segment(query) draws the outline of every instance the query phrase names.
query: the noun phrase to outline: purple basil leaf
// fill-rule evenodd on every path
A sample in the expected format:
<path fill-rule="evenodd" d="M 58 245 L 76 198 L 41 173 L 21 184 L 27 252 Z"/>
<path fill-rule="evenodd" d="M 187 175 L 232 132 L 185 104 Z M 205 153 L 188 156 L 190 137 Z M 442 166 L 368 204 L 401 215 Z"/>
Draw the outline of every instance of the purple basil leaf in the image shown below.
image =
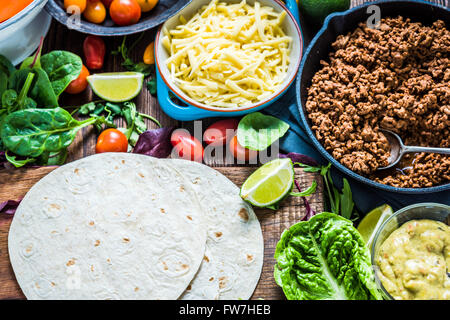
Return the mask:
<path fill-rule="evenodd" d="M 287 154 L 279 154 L 279 158 L 289 158 L 291 159 L 293 163 L 299 162 L 310 166 L 315 166 L 313 167 L 319 166 L 318 162 L 316 160 L 309 156 L 298 153 L 292 152 L 291 152 Z"/>
<path fill-rule="evenodd" d="M 316 214 L 315 210 L 312 209 L 306 197 L 302 197 L 303 200 L 306 208 L 306 214 L 302 219 L 301 221 L 308 221 L 312 216 L 316 215 Z M 295 179 L 294 182 L 299 192 L 303 192 L 302 191 L 299 184 Z"/>
<path fill-rule="evenodd" d="M 13 215 L 16 211 L 16 210 L 22 199 L 18 200 L 8 200 L 0 203 L 0 214 L 4 214 Z"/>
<path fill-rule="evenodd" d="M 144 132 L 140 135 L 134 148 L 133 153 L 142 154 L 158 158 L 167 158 L 170 154 L 172 150 L 172 145 L 170 141 L 171 134 L 175 127 L 166 127 L 152 130 L 148 130 Z"/>

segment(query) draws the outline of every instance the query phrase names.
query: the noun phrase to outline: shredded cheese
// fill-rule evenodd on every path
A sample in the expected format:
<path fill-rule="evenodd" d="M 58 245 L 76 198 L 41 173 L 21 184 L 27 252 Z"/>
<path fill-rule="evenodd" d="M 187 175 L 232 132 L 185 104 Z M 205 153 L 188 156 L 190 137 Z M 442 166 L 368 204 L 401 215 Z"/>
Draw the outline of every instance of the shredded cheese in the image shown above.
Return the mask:
<path fill-rule="evenodd" d="M 256 1 L 253 7 L 247 4 L 245 0 L 235 4 L 230 4 L 213 0 L 205 6 L 187 22 L 184 17 L 180 17 L 181 24 L 173 30 L 164 30 L 164 36 L 161 43 L 170 55 L 166 62 L 173 81 L 189 96 L 195 100 L 208 105 L 225 108 L 247 106 L 263 99 L 276 92 L 287 76 L 289 61 L 290 46 L 292 39 L 283 32 L 281 25 L 286 15 L 285 11 L 278 13 L 271 7 L 262 6 Z"/>

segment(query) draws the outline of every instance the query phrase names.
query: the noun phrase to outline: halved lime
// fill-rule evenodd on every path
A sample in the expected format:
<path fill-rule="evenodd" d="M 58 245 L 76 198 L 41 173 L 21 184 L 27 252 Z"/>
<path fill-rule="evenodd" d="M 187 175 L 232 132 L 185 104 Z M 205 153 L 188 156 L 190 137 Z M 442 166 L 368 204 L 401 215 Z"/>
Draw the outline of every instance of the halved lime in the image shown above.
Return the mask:
<path fill-rule="evenodd" d="M 371 248 L 374 237 L 377 231 L 384 221 L 393 214 L 393 209 L 388 205 L 386 204 L 381 206 L 374 209 L 367 214 L 358 225 L 357 229 L 366 243 L 369 248 Z"/>
<path fill-rule="evenodd" d="M 272 205 L 283 199 L 284 196 L 291 191 L 294 179 L 294 172 L 292 160 L 288 158 L 284 158 L 282 159 L 275 159 L 263 165 L 248 177 L 242 186 L 240 194 L 243 199 L 258 207 L 264 207 Z"/>
<path fill-rule="evenodd" d="M 116 73 L 104 73 L 91 75 L 86 78 L 88 82 L 95 94 L 106 101 L 115 102 L 122 102 L 131 100 L 141 92 L 143 83 L 144 76 L 142 73 L 134 72 L 118 72 Z"/>

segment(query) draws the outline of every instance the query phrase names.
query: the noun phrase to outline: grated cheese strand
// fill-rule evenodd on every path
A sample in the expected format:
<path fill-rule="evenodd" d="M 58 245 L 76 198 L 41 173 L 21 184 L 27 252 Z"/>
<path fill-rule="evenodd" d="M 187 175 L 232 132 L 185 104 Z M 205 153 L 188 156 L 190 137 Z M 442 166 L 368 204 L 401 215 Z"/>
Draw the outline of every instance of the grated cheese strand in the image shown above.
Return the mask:
<path fill-rule="evenodd" d="M 290 46 L 293 39 L 283 32 L 281 25 L 286 15 L 285 11 L 277 13 L 272 7 L 262 6 L 257 2 L 252 6 L 248 5 L 245 0 L 235 4 L 230 4 L 213 0 L 208 5 L 203 7 L 188 21 L 183 17 L 179 17 L 182 24 L 171 30 L 164 30 L 163 45 L 169 54 L 166 64 L 171 74 L 172 80 L 189 96 L 196 101 L 213 106 L 226 108 L 246 106 L 259 101 L 276 92 L 286 78 L 289 65 Z"/>

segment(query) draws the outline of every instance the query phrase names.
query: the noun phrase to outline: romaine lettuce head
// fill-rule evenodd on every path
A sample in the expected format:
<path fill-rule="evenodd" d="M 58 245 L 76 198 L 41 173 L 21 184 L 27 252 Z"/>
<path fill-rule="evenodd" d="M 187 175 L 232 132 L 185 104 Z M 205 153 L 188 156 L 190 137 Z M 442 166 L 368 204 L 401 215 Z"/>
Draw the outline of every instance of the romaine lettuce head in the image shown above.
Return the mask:
<path fill-rule="evenodd" d="M 275 253 L 276 264 L 274 270 L 274 276 L 277 283 L 283 290 L 287 298 L 291 300 L 323 300 L 327 299 L 340 300 L 378 300 L 382 299 L 375 282 L 369 251 L 359 233 L 353 226 L 352 222 L 332 213 L 324 212 L 314 216 L 308 221 L 299 222 L 283 232 L 280 240 L 277 245 Z"/>

